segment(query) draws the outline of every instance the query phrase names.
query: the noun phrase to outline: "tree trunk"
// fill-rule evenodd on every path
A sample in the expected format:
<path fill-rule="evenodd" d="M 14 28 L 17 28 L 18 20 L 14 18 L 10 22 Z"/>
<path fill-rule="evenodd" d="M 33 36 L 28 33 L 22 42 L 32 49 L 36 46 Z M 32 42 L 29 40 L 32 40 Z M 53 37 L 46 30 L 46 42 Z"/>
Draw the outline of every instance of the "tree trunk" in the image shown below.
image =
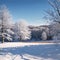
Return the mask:
<path fill-rule="evenodd" d="M 2 43 L 4 43 L 4 37 L 2 35 Z"/>

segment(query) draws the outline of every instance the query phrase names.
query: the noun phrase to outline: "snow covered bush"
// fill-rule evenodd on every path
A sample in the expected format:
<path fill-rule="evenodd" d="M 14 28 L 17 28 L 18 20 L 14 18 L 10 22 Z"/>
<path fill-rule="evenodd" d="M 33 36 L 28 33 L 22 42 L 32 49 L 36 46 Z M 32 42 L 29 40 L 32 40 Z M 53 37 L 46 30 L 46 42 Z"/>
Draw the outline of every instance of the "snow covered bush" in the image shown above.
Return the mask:
<path fill-rule="evenodd" d="M 22 20 L 16 23 L 15 24 L 15 38 L 19 38 L 19 40 L 26 40 L 31 38 L 31 33 L 29 29 L 26 21 Z"/>
<path fill-rule="evenodd" d="M 13 25 L 12 18 L 8 9 L 7 9 L 7 7 L 4 5 L 0 7 L 0 31 L 2 36 L 3 35 L 2 38 L 4 38 L 4 39 L 7 38 L 9 40 L 11 39 L 12 40 L 12 38 L 9 38 L 9 36 L 5 36 L 5 35 L 11 35 L 12 32 L 11 29 Z M 9 29 L 10 31 L 8 31 Z M 7 31 L 8 31 L 8 32 Z"/>
<path fill-rule="evenodd" d="M 41 36 L 42 40 L 47 40 L 47 35 L 45 31 L 43 31 Z"/>

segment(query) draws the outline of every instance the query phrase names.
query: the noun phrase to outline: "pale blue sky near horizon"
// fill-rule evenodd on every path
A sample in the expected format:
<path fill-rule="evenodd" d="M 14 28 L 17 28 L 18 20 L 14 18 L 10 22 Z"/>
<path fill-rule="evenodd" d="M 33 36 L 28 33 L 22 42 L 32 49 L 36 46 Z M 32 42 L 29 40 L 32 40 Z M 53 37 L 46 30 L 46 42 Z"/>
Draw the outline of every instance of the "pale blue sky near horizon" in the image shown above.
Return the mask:
<path fill-rule="evenodd" d="M 3 4 L 7 6 L 9 10 L 12 15 L 13 19 L 15 22 L 19 20 L 25 20 L 31 25 L 42 25 L 45 24 L 43 25 L 48 24 L 47 21 L 48 20 L 43 19 L 43 17 L 45 14 L 44 10 L 46 10 L 50 9 L 50 4 L 49 6 L 48 0 L 0 0 L 0 5 L 4 5 Z"/>

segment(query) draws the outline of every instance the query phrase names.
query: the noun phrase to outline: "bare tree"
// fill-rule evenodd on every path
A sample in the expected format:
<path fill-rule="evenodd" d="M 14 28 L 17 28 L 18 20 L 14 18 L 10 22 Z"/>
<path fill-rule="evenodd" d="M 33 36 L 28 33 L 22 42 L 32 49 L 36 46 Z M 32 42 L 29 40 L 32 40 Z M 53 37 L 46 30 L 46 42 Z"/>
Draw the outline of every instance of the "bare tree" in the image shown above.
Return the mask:
<path fill-rule="evenodd" d="M 47 16 L 46 17 L 50 20 L 54 22 L 56 22 L 60 23 L 60 0 L 48 0 L 48 3 L 51 5 L 52 9 L 51 9 L 47 11 L 46 10 Z"/>
<path fill-rule="evenodd" d="M 50 35 L 53 37 L 51 38 L 55 40 L 56 39 L 57 41 L 58 37 L 59 33 L 60 35 L 60 0 L 48 0 L 48 2 L 52 8 L 53 9 L 51 9 L 47 11 L 46 10 L 47 16 L 46 16 L 49 20 L 50 22 L 51 20 L 50 27 Z M 56 38 L 55 39 L 55 37 L 56 37 Z"/>

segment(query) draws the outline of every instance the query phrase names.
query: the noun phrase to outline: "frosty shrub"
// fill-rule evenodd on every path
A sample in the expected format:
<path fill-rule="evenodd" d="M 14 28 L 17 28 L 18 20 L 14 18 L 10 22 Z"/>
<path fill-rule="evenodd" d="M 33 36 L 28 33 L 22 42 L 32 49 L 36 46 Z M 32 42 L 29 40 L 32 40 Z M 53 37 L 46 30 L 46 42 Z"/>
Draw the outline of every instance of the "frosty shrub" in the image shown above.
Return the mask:
<path fill-rule="evenodd" d="M 45 31 L 43 31 L 41 36 L 42 40 L 47 40 L 47 35 Z"/>

